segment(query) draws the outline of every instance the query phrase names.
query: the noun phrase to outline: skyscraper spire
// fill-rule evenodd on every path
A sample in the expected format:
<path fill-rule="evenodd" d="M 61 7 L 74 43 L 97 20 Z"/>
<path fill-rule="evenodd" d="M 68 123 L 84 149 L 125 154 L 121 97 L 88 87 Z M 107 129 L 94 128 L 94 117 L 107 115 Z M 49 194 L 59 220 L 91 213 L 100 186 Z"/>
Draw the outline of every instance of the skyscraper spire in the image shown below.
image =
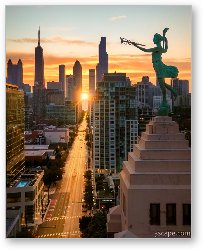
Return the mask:
<path fill-rule="evenodd" d="M 40 46 L 40 27 L 39 25 L 38 36 L 38 46 Z"/>

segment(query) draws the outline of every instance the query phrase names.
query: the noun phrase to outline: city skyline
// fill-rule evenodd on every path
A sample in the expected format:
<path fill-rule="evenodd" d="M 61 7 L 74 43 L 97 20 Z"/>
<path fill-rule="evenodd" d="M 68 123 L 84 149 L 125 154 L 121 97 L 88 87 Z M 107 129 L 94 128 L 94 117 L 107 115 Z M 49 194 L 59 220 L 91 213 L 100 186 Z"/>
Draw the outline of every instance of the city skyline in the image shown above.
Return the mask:
<path fill-rule="evenodd" d="M 152 37 L 156 33 L 161 33 L 165 27 L 170 27 L 167 36 L 169 43 L 169 48 L 167 54 L 163 56 L 163 61 L 169 65 L 173 63 L 179 68 L 179 79 L 188 79 L 190 82 L 190 93 L 191 91 L 191 6 L 112 6 L 67 6 L 6 6 L 6 61 L 10 58 L 15 63 L 19 58 L 22 60 L 24 68 L 24 82 L 34 85 L 34 48 L 37 43 L 37 32 L 40 25 L 41 33 L 41 45 L 44 51 L 45 81 L 57 81 L 58 77 L 58 66 L 63 63 L 66 67 L 66 74 L 72 74 L 73 66 L 75 61 L 79 60 L 83 69 L 83 92 L 88 90 L 89 69 L 96 68 L 98 61 L 98 45 L 101 37 L 105 36 L 107 40 L 107 52 L 109 56 L 109 72 L 122 72 L 127 74 L 133 83 L 140 81 L 143 75 L 148 75 L 153 83 L 156 83 L 154 71 L 151 62 L 151 54 L 144 55 L 131 46 L 125 46 L 120 44 L 120 36 L 134 41 L 146 44 L 146 47 L 153 47 Z M 19 16 L 24 18 L 27 22 L 21 22 Z M 170 18 L 170 13 L 173 13 L 173 18 Z"/>

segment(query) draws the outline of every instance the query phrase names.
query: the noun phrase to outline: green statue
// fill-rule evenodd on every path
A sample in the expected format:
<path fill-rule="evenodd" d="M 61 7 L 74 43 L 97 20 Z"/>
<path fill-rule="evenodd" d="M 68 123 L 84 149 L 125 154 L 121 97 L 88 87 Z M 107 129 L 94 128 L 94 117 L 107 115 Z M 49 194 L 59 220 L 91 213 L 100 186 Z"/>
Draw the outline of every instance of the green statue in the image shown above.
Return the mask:
<path fill-rule="evenodd" d="M 178 75 L 178 69 L 174 66 L 169 66 L 165 65 L 162 61 L 162 53 L 166 53 L 168 49 L 168 41 L 165 35 L 169 28 L 165 28 L 163 31 L 163 36 L 157 33 L 154 36 L 153 41 L 156 46 L 153 48 L 151 48 L 147 49 L 142 47 L 146 45 L 144 45 L 133 42 L 124 38 L 119 38 L 121 39 L 121 43 L 126 43 L 130 45 L 133 45 L 139 49 L 145 52 L 151 52 L 152 54 L 152 61 L 154 69 L 156 73 L 157 80 L 160 86 L 162 92 L 163 98 L 160 108 L 158 112 L 158 115 L 168 115 L 169 109 L 169 105 L 167 104 L 166 95 L 166 89 L 170 90 L 171 94 L 175 97 L 173 98 L 176 99 L 177 95 L 176 91 L 169 85 L 165 82 L 165 78 L 176 78 Z M 162 47 L 161 42 L 163 42 L 163 46 Z"/>

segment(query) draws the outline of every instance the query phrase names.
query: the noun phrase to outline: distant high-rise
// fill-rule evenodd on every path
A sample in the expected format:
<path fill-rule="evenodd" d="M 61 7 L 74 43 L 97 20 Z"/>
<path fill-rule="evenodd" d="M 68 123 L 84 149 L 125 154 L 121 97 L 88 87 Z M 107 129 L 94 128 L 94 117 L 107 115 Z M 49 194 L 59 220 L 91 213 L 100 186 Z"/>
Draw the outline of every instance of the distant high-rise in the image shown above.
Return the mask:
<path fill-rule="evenodd" d="M 73 67 L 73 78 L 75 89 L 75 99 L 76 101 L 80 101 L 80 98 L 82 90 L 82 67 L 79 61 L 77 59 Z"/>
<path fill-rule="evenodd" d="M 43 50 L 41 46 L 40 45 L 40 28 L 38 31 L 38 45 L 39 46 L 35 47 L 35 81 L 33 89 L 33 108 L 34 118 L 36 122 L 38 122 L 42 119 L 45 118 L 46 110 L 46 93 L 44 77 L 44 65 Z"/>
<path fill-rule="evenodd" d="M 142 108 L 145 107 L 152 108 L 153 106 L 153 91 L 155 87 L 149 80 L 149 77 L 147 76 L 143 76 L 142 79 L 142 81 L 137 83 L 136 86 L 136 91 L 138 103 L 138 107 Z"/>
<path fill-rule="evenodd" d="M 56 89 L 48 89 L 47 87 L 46 92 L 46 103 L 47 105 L 51 104 L 60 105 L 64 105 L 65 102 L 64 93 L 63 91 Z"/>
<path fill-rule="evenodd" d="M 94 95 L 95 91 L 95 69 L 89 69 L 89 93 L 90 95 Z"/>
<path fill-rule="evenodd" d="M 21 172 L 24 167 L 25 160 L 24 153 L 24 130 L 25 124 L 24 101 L 24 91 L 19 91 L 17 86 L 9 84 L 6 84 L 6 141 L 6 164 L 7 184 L 11 181 Z"/>
<path fill-rule="evenodd" d="M 23 85 L 23 89 L 25 93 L 28 93 L 29 92 L 30 94 L 31 90 L 31 86 L 28 84 L 24 83 Z"/>
<path fill-rule="evenodd" d="M 104 73 L 108 73 L 108 55 L 106 51 L 106 37 L 101 37 L 101 40 L 99 46 L 99 63 L 97 64 L 96 71 L 97 76 L 96 77 L 97 82 L 101 81 L 102 79 L 102 77 Z"/>
<path fill-rule="evenodd" d="M 13 84 L 19 87 L 19 89 L 23 89 L 23 65 L 21 59 L 19 59 L 17 64 L 13 64 L 11 60 L 12 59 L 9 59 L 7 65 L 7 81 L 5 82 L 12 84 Z"/>
<path fill-rule="evenodd" d="M 171 82 L 172 87 L 176 90 L 178 95 L 188 95 L 189 93 L 189 81 L 187 80 L 182 80 L 178 78 L 174 78 L 176 79 L 172 79 Z"/>
<path fill-rule="evenodd" d="M 133 149 L 133 145 L 137 142 L 138 129 L 137 110 L 136 96 L 135 87 L 131 85 L 129 80 L 124 73 L 109 73 L 104 75 L 103 81 L 97 84 L 96 92 L 93 107 L 93 162 L 96 172 L 101 173 L 115 173 L 121 171 L 122 162 L 127 159 L 127 153 Z"/>
<path fill-rule="evenodd" d="M 67 100 L 72 102 L 73 100 L 74 102 L 73 93 L 74 95 L 73 91 L 74 93 L 74 88 L 73 75 L 66 75 L 66 90 L 65 94 L 66 92 L 65 98 L 66 96 Z"/>
<path fill-rule="evenodd" d="M 44 86 L 37 83 L 35 83 L 35 85 L 33 87 L 33 112 L 34 118 L 37 123 L 44 119 L 46 114 L 46 88 Z"/>
<path fill-rule="evenodd" d="M 65 95 L 65 65 L 59 65 L 59 81 L 62 85 L 62 89 L 64 92 Z"/>
<path fill-rule="evenodd" d="M 56 89 L 62 91 L 62 83 L 60 82 L 50 81 L 52 82 L 47 82 L 47 89 Z"/>
<path fill-rule="evenodd" d="M 178 78 L 175 78 L 171 80 L 171 85 L 176 91 L 178 95 L 175 101 L 174 102 L 174 107 L 177 106 L 191 106 L 191 95 L 189 93 L 189 81 L 187 80 L 182 80 Z"/>
<path fill-rule="evenodd" d="M 39 27 L 38 34 L 38 45 L 39 46 L 35 47 L 35 79 L 34 81 L 41 85 L 44 85 L 44 62 L 43 53 L 43 49 L 40 45 L 40 29 Z"/>

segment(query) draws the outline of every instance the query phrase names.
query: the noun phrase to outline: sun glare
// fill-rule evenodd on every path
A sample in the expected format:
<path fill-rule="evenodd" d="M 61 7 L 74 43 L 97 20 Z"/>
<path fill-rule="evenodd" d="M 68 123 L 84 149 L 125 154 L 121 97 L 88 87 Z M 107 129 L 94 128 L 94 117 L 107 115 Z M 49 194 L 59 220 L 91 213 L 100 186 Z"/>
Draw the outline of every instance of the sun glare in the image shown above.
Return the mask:
<path fill-rule="evenodd" d="M 87 100 L 88 98 L 88 93 L 82 93 L 81 96 L 82 101 L 83 100 Z"/>

